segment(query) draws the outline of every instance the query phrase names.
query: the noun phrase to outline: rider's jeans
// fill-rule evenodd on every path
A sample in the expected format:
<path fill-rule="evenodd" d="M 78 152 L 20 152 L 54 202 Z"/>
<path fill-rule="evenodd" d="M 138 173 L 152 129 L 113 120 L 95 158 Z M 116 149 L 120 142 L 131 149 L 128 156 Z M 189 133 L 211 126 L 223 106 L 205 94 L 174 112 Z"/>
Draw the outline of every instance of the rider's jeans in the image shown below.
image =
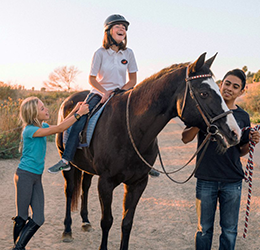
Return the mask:
<path fill-rule="evenodd" d="M 235 249 L 235 245 L 237 234 L 237 230 L 239 214 L 240 202 L 241 198 L 242 180 L 237 182 L 228 183 L 228 182 L 205 181 L 198 178 L 196 189 L 196 206 L 198 218 L 198 226 L 197 231 L 195 237 L 195 245 L 197 250 L 211 250 L 214 225 L 214 221 L 215 213 L 217 206 L 217 201 L 219 201 L 220 219 L 220 224 L 222 232 L 220 236 L 219 242 L 220 242 L 219 250 L 231 250 Z"/>
<path fill-rule="evenodd" d="M 68 139 L 66 143 L 62 158 L 68 160 L 66 161 L 70 161 L 73 160 L 76 150 L 79 144 L 79 133 L 83 130 L 88 117 L 88 115 L 83 115 L 80 119 L 73 124 L 70 131 Z M 89 111 L 91 112 L 92 110 L 97 104 L 101 99 L 102 98 L 98 95 L 91 93 L 88 97 L 86 101 L 87 101 L 89 105 Z M 93 98 L 88 102 L 88 101 L 93 95 Z"/>

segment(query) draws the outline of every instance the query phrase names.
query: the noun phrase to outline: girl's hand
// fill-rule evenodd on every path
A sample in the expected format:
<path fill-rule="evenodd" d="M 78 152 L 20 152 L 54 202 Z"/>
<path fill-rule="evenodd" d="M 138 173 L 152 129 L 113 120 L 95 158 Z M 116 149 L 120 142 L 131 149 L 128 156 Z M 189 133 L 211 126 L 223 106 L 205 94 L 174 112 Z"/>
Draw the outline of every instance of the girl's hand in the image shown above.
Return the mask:
<path fill-rule="evenodd" d="M 103 103 L 107 101 L 107 100 L 113 92 L 111 89 L 110 91 L 106 91 L 102 98 L 100 102 Z"/>
<path fill-rule="evenodd" d="M 250 140 L 254 141 L 256 144 L 259 143 L 260 137 L 260 135 L 258 131 L 250 131 Z"/>
<path fill-rule="evenodd" d="M 79 108 L 77 112 L 80 116 L 81 114 L 81 116 L 86 114 L 89 113 L 89 105 L 86 103 L 81 102 L 81 104 L 79 104 Z"/>
<path fill-rule="evenodd" d="M 73 112 L 74 113 L 78 111 L 80 107 L 83 103 L 84 102 L 78 102 L 73 109 L 72 113 Z"/>

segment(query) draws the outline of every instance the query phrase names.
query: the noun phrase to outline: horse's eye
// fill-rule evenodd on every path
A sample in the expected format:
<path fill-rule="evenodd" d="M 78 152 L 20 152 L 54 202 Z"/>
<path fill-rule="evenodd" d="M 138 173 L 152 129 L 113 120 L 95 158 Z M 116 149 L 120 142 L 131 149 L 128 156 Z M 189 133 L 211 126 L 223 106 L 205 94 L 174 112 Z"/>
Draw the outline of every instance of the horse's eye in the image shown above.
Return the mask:
<path fill-rule="evenodd" d="M 206 98 L 208 97 L 208 93 L 206 92 L 201 92 L 200 94 L 201 98 L 205 99 Z"/>

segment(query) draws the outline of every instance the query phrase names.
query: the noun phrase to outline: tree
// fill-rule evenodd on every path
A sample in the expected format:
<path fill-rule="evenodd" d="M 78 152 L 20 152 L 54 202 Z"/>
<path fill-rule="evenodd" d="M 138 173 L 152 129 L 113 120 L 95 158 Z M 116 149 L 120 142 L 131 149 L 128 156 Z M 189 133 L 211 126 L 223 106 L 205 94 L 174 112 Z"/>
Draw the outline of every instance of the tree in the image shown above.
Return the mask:
<path fill-rule="evenodd" d="M 253 79 L 254 82 L 260 82 L 260 70 L 258 70 L 258 72 L 254 74 Z"/>
<path fill-rule="evenodd" d="M 220 87 L 220 85 L 222 81 L 221 80 L 217 80 L 216 82 L 219 87 Z"/>
<path fill-rule="evenodd" d="M 71 84 L 74 83 L 75 83 L 76 77 L 81 72 L 74 66 L 66 67 L 68 66 L 65 66 L 57 68 L 52 72 L 50 73 L 48 81 L 44 81 L 43 84 L 46 88 L 48 90 L 60 90 L 71 91 L 72 89 Z"/>
<path fill-rule="evenodd" d="M 246 66 L 245 65 L 242 69 L 244 72 L 245 74 L 248 70 L 248 67 Z"/>
<path fill-rule="evenodd" d="M 247 80 L 247 83 L 253 83 L 253 79 L 254 73 L 253 73 L 249 71 L 248 72 L 246 76 Z"/>

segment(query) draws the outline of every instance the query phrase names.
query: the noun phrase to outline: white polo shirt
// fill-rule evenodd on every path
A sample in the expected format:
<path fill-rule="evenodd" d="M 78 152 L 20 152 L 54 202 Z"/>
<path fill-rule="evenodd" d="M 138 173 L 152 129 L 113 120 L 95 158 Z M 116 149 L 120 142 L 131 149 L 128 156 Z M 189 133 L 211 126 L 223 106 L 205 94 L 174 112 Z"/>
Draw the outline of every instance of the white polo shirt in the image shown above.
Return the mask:
<path fill-rule="evenodd" d="M 133 51 L 128 48 L 125 50 L 120 50 L 116 52 L 110 48 L 108 49 L 101 47 L 94 54 L 92 61 L 90 73 L 91 76 L 96 76 L 97 81 L 101 84 L 104 89 L 109 90 L 114 90 L 117 88 L 122 88 L 126 83 L 126 72 L 133 73 L 138 71 L 136 62 Z M 92 93 L 96 93 L 102 95 L 99 91 L 92 87 L 91 90 Z"/>

